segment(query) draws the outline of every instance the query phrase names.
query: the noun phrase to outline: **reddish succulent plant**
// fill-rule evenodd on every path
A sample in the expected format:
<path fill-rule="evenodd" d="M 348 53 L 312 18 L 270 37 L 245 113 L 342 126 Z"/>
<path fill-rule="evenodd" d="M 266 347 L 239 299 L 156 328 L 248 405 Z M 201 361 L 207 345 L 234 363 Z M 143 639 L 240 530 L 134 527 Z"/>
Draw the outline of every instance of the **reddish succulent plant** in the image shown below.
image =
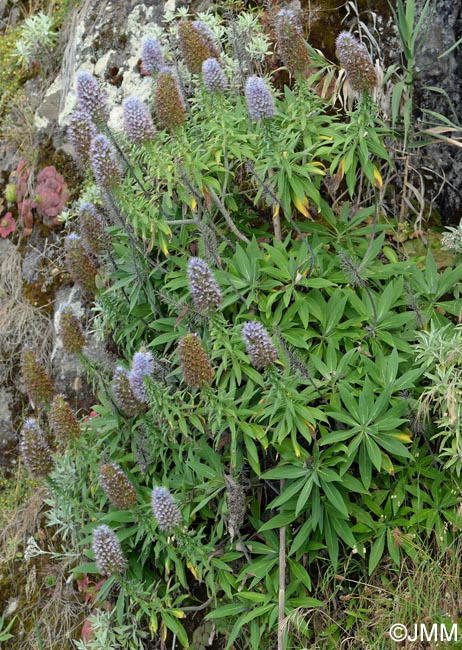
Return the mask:
<path fill-rule="evenodd" d="M 45 225 L 51 227 L 58 223 L 57 217 L 63 210 L 70 195 L 67 184 L 66 184 L 62 175 L 58 173 L 54 166 L 47 166 L 38 174 L 34 200 L 34 206 L 38 214 L 42 219 Z"/>
<path fill-rule="evenodd" d="M 0 237 L 5 238 L 15 230 L 16 226 L 16 222 L 11 213 L 7 212 L 4 216 L 0 218 Z"/>

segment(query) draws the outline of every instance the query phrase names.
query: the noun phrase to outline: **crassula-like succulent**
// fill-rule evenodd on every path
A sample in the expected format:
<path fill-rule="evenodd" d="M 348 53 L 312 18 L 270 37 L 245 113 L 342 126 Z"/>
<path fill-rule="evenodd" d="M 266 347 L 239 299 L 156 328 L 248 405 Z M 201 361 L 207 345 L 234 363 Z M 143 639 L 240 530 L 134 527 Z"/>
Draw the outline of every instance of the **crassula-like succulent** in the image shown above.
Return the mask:
<path fill-rule="evenodd" d="M 43 221 L 44 224 L 50 227 L 59 223 L 57 219 L 58 215 L 62 212 L 68 200 L 70 195 L 67 184 L 65 183 L 62 175 L 58 173 L 54 166 L 46 166 L 38 175 L 35 189 L 34 202 L 33 206 Z"/>

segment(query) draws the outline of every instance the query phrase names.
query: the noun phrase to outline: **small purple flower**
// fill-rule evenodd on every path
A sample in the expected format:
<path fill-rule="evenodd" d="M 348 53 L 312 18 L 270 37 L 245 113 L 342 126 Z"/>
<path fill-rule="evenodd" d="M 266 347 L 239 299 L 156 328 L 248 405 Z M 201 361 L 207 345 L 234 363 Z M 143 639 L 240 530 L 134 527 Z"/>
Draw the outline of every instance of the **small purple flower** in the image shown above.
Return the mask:
<path fill-rule="evenodd" d="M 77 110 L 70 116 L 68 131 L 69 139 L 73 147 L 75 155 L 78 161 L 82 166 L 86 166 L 89 162 L 89 157 L 91 142 L 98 132 L 96 127 L 88 112 L 84 110 Z"/>
<path fill-rule="evenodd" d="M 125 570 L 126 564 L 120 544 L 114 531 L 106 525 L 102 524 L 93 530 L 93 542 L 92 547 L 94 552 L 95 560 L 101 575 L 108 576 L 116 574 L 121 574 Z"/>
<path fill-rule="evenodd" d="M 248 111 L 252 119 L 256 121 L 263 118 L 272 118 L 275 114 L 275 109 L 272 97 L 263 79 L 257 76 L 253 76 L 248 79 L 245 90 L 245 97 Z"/>
<path fill-rule="evenodd" d="M 114 150 L 105 135 L 99 134 L 91 141 L 90 156 L 90 161 L 96 183 L 105 188 L 113 188 L 121 184 L 123 176 L 123 170 L 117 158 Z"/>
<path fill-rule="evenodd" d="M 268 332 L 260 323 L 254 321 L 250 321 L 245 323 L 242 329 L 242 337 L 246 346 L 247 352 L 251 358 L 253 365 L 258 369 L 263 369 L 276 361 L 278 356 L 277 351 Z"/>
<path fill-rule="evenodd" d="M 123 104 L 125 125 L 126 131 L 129 138 L 135 145 L 141 145 L 147 141 L 152 140 L 155 136 L 155 129 L 148 107 L 134 95 L 124 100 Z"/>
<path fill-rule="evenodd" d="M 40 430 L 36 418 L 29 418 L 24 423 L 21 431 L 19 448 L 21 456 L 31 476 L 36 477 L 44 477 L 52 470 L 54 465 L 50 448 L 44 436 Z"/>
<path fill-rule="evenodd" d="M 77 74 L 76 87 L 77 85 L 77 98 L 81 109 L 89 114 L 94 119 L 99 118 L 107 121 L 110 112 L 106 97 L 95 78 L 88 71 L 83 71 Z"/>
<path fill-rule="evenodd" d="M 177 504 L 169 492 L 165 487 L 156 487 L 153 489 L 151 502 L 154 516 L 158 523 L 160 529 L 167 532 L 181 525 L 182 521 L 182 516 Z"/>
<path fill-rule="evenodd" d="M 198 311 L 205 313 L 216 310 L 221 304 L 222 300 L 222 294 L 219 286 L 206 262 L 197 257 L 189 259 L 188 268 L 188 276 L 190 288 L 190 292 L 194 305 Z"/>
<path fill-rule="evenodd" d="M 143 40 L 142 49 L 142 63 L 143 71 L 147 74 L 152 74 L 159 71 L 165 64 L 163 55 L 157 39 L 153 37 L 147 37 Z"/>
<path fill-rule="evenodd" d="M 209 58 L 202 63 L 202 72 L 204 84 L 207 91 L 211 93 L 216 92 L 223 92 L 226 87 L 226 78 L 216 58 Z"/>
<path fill-rule="evenodd" d="M 375 69 L 365 45 L 348 32 L 343 31 L 339 34 L 336 40 L 336 50 L 337 56 L 341 65 L 345 70 L 348 78 L 353 89 L 358 92 L 371 91 L 377 84 L 377 75 Z"/>
<path fill-rule="evenodd" d="M 132 368 L 129 374 L 129 380 L 131 388 L 136 398 L 142 403 L 149 404 L 149 401 L 144 380 L 147 378 L 152 377 L 154 370 L 154 362 L 152 353 L 149 351 L 139 351 L 133 356 Z"/>

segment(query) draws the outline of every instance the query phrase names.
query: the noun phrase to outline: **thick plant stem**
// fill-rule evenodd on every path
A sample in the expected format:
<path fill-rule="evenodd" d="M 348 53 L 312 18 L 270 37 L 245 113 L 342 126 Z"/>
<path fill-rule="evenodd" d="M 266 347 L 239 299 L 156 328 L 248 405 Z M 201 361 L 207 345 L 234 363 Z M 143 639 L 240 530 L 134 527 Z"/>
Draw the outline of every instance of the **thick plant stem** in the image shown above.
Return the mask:
<path fill-rule="evenodd" d="M 281 526 L 279 533 L 279 541 L 280 545 L 279 552 L 279 588 L 278 611 L 278 644 L 277 646 L 278 650 L 284 650 L 285 630 L 284 631 L 285 601 L 285 585 L 286 563 L 286 526 Z M 280 482 L 280 492 L 281 494 L 284 484 L 284 478 Z"/>

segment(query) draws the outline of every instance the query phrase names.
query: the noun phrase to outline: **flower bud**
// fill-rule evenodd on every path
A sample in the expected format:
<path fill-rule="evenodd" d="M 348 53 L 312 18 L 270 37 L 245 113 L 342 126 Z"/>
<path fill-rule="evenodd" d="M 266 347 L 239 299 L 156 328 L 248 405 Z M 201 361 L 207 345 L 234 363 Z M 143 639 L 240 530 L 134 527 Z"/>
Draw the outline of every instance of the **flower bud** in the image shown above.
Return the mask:
<path fill-rule="evenodd" d="M 159 71 L 165 65 L 163 56 L 157 39 L 153 37 L 147 37 L 143 40 L 142 49 L 142 67 L 144 72 L 148 74 L 152 74 Z"/>
<path fill-rule="evenodd" d="M 185 117 L 185 103 L 176 77 L 173 71 L 167 67 L 163 67 L 158 75 L 155 89 L 154 100 L 155 113 L 161 127 L 168 130 L 172 131 L 179 127 L 184 123 Z"/>
<path fill-rule="evenodd" d="M 299 73 L 304 73 L 308 68 L 310 61 L 308 48 L 304 39 L 301 26 L 294 12 L 289 9 L 281 9 L 277 15 L 275 24 L 275 28 L 278 47 L 281 58 L 284 64 L 292 75 Z"/>
<path fill-rule="evenodd" d="M 91 142 L 96 136 L 98 132 L 96 127 L 88 112 L 82 110 L 76 110 L 71 116 L 69 121 L 68 132 L 69 139 L 74 149 L 75 156 L 82 167 L 86 167 L 89 163 L 89 157 Z"/>
<path fill-rule="evenodd" d="M 125 126 L 128 137 L 130 141 L 137 145 L 141 145 L 155 137 L 155 129 L 148 107 L 135 96 L 131 96 L 123 101 Z"/>
<path fill-rule="evenodd" d="M 48 473 L 52 471 L 54 465 L 51 450 L 45 438 L 40 430 L 37 422 L 35 418 L 29 418 L 24 423 L 20 436 L 19 450 L 29 473 L 34 477 L 45 477 Z"/>
<path fill-rule="evenodd" d="M 57 395 L 52 402 L 49 415 L 49 419 L 50 425 L 56 437 L 62 444 L 66 444 L 70 440 L 76 438 L 80 435 L 80 425 L 74 414 L 65 399 L 64 395 Z"/>
<path fill-rule="evenodd" d="M 266 329 L 258 322 L 250 321 L 245 323 L 242 329 L 242 337 L 245 343 L 247 352 L 251 358 L 253 365 L 258 369 L 263 369 L 276 361 L 278 356 L 277 351 Z"/>
<path fill-rule="evenodd" d="M 212 93 L 217 92 L 223 92 L 226 87 L 226 78 L 216 58 L 209 58 L 202 63 L 202 72 L 204 85 L 208 92 Z"/>
<path fill-rule="evenodd" d="M 275 109 L 272 97 L 263 79 L 257 76 L 253 76 L 248 79 L 245 90 L 245 97 L 248 111 L 252 119 L 256 121 L 263 118 L 272 118 L 275 114 Z"/>
<path fill-rule="evenodd" d="M 104 188 L 115 188 L 122 182 L 123 176 L 123 170 L 116 156 L 116 154 L 105 135 L 99 134 L 92 140 L 90 148 L 90 164 L 97 184 Z"/>
<path fill-rule="evenodd" d="M 85 344 L 85 338 L 80 320 L 73 309 L 72 305 L 68 304 L 63 304 L 60 309 L 59 330 L 59 336 L 60 336 L 65 350 L 70 353 L 76 353 L 81 352 Z"/>
<path fill-rule="evenodd" d="M 54 395 L 54 390 L 53 385 L 46 371 L 44 366 L 38 359 L 35 353 L 29 346 L 25 346 L 22 352 L 21 359 L 21 371 L 27 394 L 33 403 L 41 406 L 45 404 L 49 404 L 52 400 Z"/>
<path fill-rule="evenodd" d="M 95 560 L 101 575 L 108 576 L 123 573 L 126 567 L 126 563 L 122 551 L 121 546 L 114 531 L 107 526 L 103 524 L 94 529 L 93 534 L 93 542 L 92 547 L 94 552 Z"/>
<path fill-rule="evenodd" d="M 132 368 L 129 374 L 129 380 L 131 388 L 136 398 L 141 402 L 145 404 L 149 404 L 149 400 L 146 389 L 145 382 L 145 378 L 152 377 L 154 370 L 154 362 L 152 354 L 150 351 L 139 351 L 133 356 Z"/>
<path fill-rule="evenodd" d="M 77 85 L 77 98 L 81 109 L 87 113 L 91 118 L 107 120 L 110 112 L 106 97 L 104 93 L 100 88 L 95 78 L 88 71 L 83 71 L 77 74 L 76 87 Z"/>
<path fill-rule="evenodd" d="M 134 487 L 118 465 L 113 463 L 107 463 L 100 466 L 99 482 L 109 500 L 116 509 L 127 510 L 135 506 L 137 502 L 137 493 Z"/>
<path fill-rule="evenodd" d="M 114 372 L 112 385 L 112 389 L 116 398 L 118 404 L 128 417 L 133 417 L 139 414 L 145 410 L 145 405 L 138 401 L 134 394 L 130 384 L 129 375 L 128 371 L 121 366 L 118 366 Z"/>
<path fill-rule="evenodd" d="M 189 260 L 188 267 L 188 276 L 191 296 L 195 307 L 199 312 L 206 313 L 216 310 L 221 304 L 222 300 L 222 296 L 220 288 L 206 262 L 199 258 L 195 257 Z"/>
<path fill-rule="evenodd" d="M 182 371 L 185 382 L 190 387 L 200 388 L 206 384 L 210 384 L 213 379 L 214 374 L 209 362 L 206 354 L 202 347 L 198 336 L 191 333 L 181 338 L 178 345 L 178 352 Z"/>
<path fill-rule="evenodd" d="M 79 225 L 80 233 L 84 247 L 91 254 L 97 257 L 103 254 L 110 242 L 110 239 L 106 232 L 103 219 L 97 207 L 90 203 L 85 203 L 81 205 L 79 216 Z"/>
<path fill-rule="evenodd" d="M 353 89 L 358 92 L 371 92 L 378 82 L 376 72 L 366 47 L 349 32 L 341 32 L 336 40 L 336 52 L 340 63 L 347 73 L 347 77 Z"/>
<path fill-rule="evenodd" d="M 168 490 L 164 487 L 154 487 L 152 494 L 152 508 L 155 519 L 156 519 L 161 530 L 168 532 L 182 524 L 182 515 L 176 503 Z"/>
<path fill-rule="evenodd" d="M 86 251 L 81 237 L 72 233 L 66 237 L 65 242 L 66 260 L 68 269 L 71 276 L 75 283 L 79 285 L 86 297 L 93 297 L 96 287 L 95 279 L 97 270 Z"/>
<path fill-rule="evenodd" d="M 218 52 L 215 46 L 213 34 L 207 26 L 201 21 L 196 21 L 182 20 L 179 24 L 178 28 L 179 46 L 182 57 L 189 71 L 194 74 L 201 73 L 202 63 L 208 58 L 218 56 Z"/>

